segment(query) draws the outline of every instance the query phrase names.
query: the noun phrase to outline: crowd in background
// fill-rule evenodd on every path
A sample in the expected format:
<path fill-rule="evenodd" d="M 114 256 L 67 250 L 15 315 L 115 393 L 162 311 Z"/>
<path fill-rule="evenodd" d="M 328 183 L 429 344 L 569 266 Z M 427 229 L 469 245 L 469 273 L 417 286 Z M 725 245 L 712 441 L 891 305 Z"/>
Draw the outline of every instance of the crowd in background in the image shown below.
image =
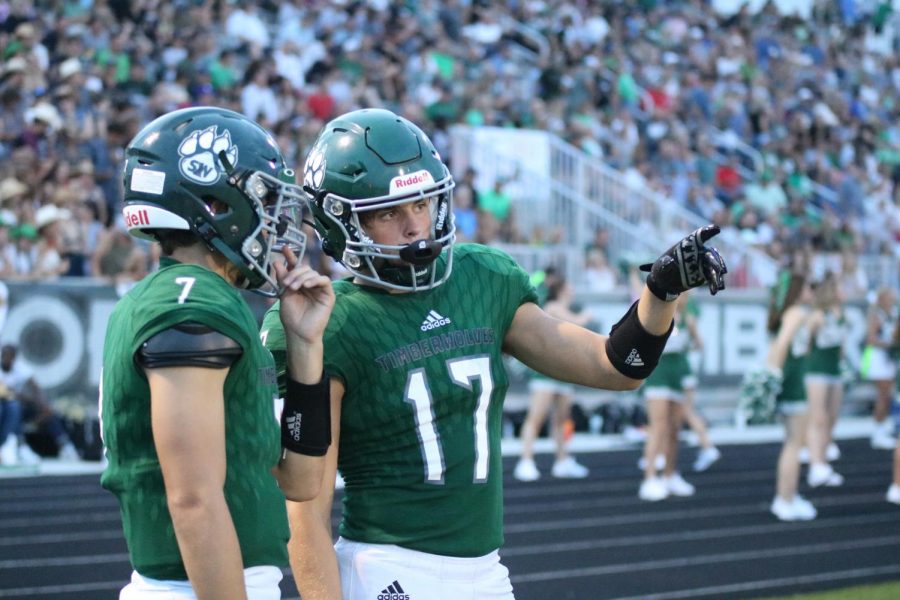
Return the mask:
<path fill-rule="evenodd" d="M 256 3 L 225 1 L 12 0 L 0 5 L 0 279 L 99 276 L 124 285 L 154 268 L 153 250 L 126 235 L 120 217 L 122 148 L 143 124 L 166 111 L 189 105 L 214 104 L 240 111 L 274 131 L 289 163 L 300 166 L 315 135 L 330 117 L 361 106 L 385 106 L 424 126 L 443 156 L 449 157 L 449 127 L 455 124 L 544 129 L 621 170 L 630 186 L 653 189 L 759 248 L 803 244 L 840 258 L 834 269 L 846 268 L 854 296 L 870 287 L 854 265 L 858 255 L 900 254 L 900 55 L 897 51 L 898 16 L 885 1 L 816 2 L 809 18 L 780 14 L 773 2 L 753 14 L 746 8 L 724 16 L 704 0 L 617 2 L 422 0 L 417 2 L 300 0 Z M 519 231 L 515 225 L 515 203 L 499 181 L 479 189 L 473 173 L 455 173 L 461 239 L 549 244 L 565 233 L 554 230 Z M 591 247 L 590 267 L 609 272 L 601 247 Z M 623 284 L 624 277 L 613 269 L 600 280 Z"/>

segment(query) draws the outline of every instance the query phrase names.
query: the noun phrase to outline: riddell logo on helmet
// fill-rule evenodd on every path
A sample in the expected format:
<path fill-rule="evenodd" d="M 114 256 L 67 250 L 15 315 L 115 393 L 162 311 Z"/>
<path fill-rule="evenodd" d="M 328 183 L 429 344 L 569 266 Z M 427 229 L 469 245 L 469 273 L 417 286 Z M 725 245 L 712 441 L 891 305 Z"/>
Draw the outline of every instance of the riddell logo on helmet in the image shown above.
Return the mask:
<path fill-rule="evenodd" d="M 430 172 L 426 170 L 421 170 L 410 174 L 398 176 L 392 179 L 390 183 L 390 189 L 391 193 L 414 191 L 424 186 L 433 184 L 434 180 Z"/>
<path fill-rule="evenodd" d="M 133 209 L 125 208 L 123 212 L 126 227 L 131 228 L 145 226 L 150 226 L 150 220 L 146 209 Z"/>

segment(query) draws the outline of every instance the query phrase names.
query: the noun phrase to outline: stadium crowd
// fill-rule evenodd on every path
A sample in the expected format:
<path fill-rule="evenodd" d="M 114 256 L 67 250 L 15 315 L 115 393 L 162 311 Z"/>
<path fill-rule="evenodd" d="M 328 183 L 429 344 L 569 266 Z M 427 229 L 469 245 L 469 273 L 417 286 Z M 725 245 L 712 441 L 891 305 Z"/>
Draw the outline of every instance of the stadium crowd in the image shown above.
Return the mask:
<path fill-rule="evenodd" d="M 241 111 L 274 131 L 289 163 L 300 165 L 315 134 L 328 118 L 360 106 L 385 106 L 423 125 L 444 156 L 449 156 L 449 126 L 458 124 L 545 129 L 621 170 L 630 185 L 654 189 L 748 242 L 777 255 L 781 245 L 803 243 L 835 257 L 834 271 L 846 262 L 849 285 L 867 290 L 854 264 L 858 255 L 897 255 L 900 241 L 900 61 L 896 41 L 898 17 L 886 2 L 817 2 L 808 18 L 781 14 L 773 1 L 754 14 L 745 7 L 730 15 L 714 10 L 724 2 L 654 0 L 600 3 L 541 0 L 501 3 L 463 0 L 392 3 L 385 0 L 327 2 L 297 0 L 256 4 L 227 1 L 89 1 L 55 3 L 18 0 L 0 4 L 0 278 L 39 279 L 60 276 L 95 276 L 126 284 L 154 267 L 153 250 L 128 238 L 119 219 L 122 150 L 143 123 L 174 108 L 209 103 Z M 559 231 L 517 231 L 514 202 L 498 183 L 478 190 L 470 174 L 457 173 L 461 236 L 480 240 L 546 243 Z"/>

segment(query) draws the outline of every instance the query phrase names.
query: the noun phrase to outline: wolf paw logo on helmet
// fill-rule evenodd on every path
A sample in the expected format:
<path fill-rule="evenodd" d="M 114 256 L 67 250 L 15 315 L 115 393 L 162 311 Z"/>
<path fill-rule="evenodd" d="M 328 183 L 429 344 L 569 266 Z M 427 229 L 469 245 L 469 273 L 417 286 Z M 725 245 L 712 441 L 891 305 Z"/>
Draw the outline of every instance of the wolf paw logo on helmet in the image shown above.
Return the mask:
<path fill-rule="evenodd" d="M 228 162 L 232 165 L 237 164 L 238 148 L 232 144 L 230 131 L 225 130 L 222 134 L 218 134 L 216 126 L 212 126 L 200 131 L 194 131 L 182 141 L 178 148 L 178 152 L 181 157 L 179 161 L 179 171 L 189 180 L 202 185 L 210 185 L 216 183 L 223 172 L 223 168 L 219 159 L 219 153 L 224 151 Z"/>
<path fill-rule="evenodd" d="M 316 190 L 320 189 L 323 181 L 326 169 L 326 165 L 325 156 L 322 148 L 318 146 L 312 150 L 305 163 L 304 176 L 304 186 Z"/>

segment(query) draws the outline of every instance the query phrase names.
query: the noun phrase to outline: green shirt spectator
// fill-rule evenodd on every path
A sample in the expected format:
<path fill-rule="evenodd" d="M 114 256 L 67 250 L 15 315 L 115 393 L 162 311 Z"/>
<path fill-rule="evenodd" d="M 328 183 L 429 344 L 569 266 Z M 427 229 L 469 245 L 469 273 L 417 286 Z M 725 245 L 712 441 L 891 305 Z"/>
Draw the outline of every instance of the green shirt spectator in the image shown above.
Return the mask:
<path fill-rule="evenodd" d="M 498 177 L 492 189 L 479 193 L 479 208 L 493 215 L 499 221 L 505 221 L 509 215 L 511 208 L 511 198 L 504 188 L 506 183 L 504 179 Z"/>

